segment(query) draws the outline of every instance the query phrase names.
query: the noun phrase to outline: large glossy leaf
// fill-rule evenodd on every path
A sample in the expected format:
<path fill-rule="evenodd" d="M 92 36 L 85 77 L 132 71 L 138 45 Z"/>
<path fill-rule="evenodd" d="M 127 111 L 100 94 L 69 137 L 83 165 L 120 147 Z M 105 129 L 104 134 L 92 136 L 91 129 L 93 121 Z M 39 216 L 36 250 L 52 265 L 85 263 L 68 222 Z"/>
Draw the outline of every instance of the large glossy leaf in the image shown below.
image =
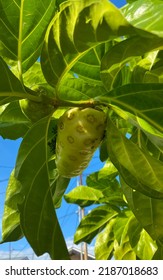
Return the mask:
<path fill-rule="evenodd" d="M 44 118 L 32 126 L 31 128 L 25 136 L 20 147 L 16 164 L 15 172 L 15 176 L 22 186 L 22 193 L 24 197 L 23 203 L 19 206 L 20 216 L 20 221 L 23 232 L 28 241 L 38 256 L 48 251 L 52 259 L 65 259 L 69 258 L 66 246 L 56 215 L 53 204 L 52 195 L 50 187 L 50 182 L 48 172 L 47 143 L 47 136 L 50 118 Z"/>
<path fill-rule="evenodd" d="M 152 119 L 149 120 L 149 119 L 145 121 L 145 120 L 135 115 L 123 110 L 116 106 L 112 105 L 110 105 L 114 112 L 122 118 L 123 118 L 123 121 L 125 121 L 130 125 L 127 127 L 131 126 L 131 128 L 136 127 L 143 132 L 144 132 L 148 139 L 162 151 L 163 151 L 163 133 L 161 132 L 157 129 L 155 127 L 159 128 L 162 132 L 162 127 L 160 126 L 160 122 L 161 112 L 159 118 L 156 117 L 154 123 Z M 132 134 L 132 130 L 128 129 L 130 130 L 126 131 L 124 132 L 127 133 Z M 158 123 L 158 124 L 156 123 L 157 121 Z M 150 124 L 151 122 L 152 124 L 152 125 Z"/>
<path fill-rule="evenodd" d="M 161 199 L 156 199 L 146 196 L 138 191 L 134 190 L 133 189 L 129 187 L 129 185 L 125 183 L 125 181 L 121 178 L 122 187 L 124 192 L 130 208 L 133 212 L 136 217 L 139 221 L 142 226 L 149 234 L 152 238 L 158 242 L 158 244 L 163 244 L 163 222 L 162 218 L 163 212 L 163 200 Z"/>
<path fill-rule="evenodd" d="M 139 58 L 148 52 L 157 49 L 162 49 L 163 43 L 163 39 L 157 38 L 143 38 L 138 36 L 134 36 L 134 37 L 129 38 L 112 47 L 104 56 L 101 62 L 101 78 L 107 90 L 114 88 L 114 84 L 116 80 L 117 76 L 119 72 L 125 64 L 130 62 L 134 58 Z"/>
<path fill-rule="evenodd" d="M 41 59 L 42 67 L 45 77 L 50 84 L 54 86 L 58 85 L 65 73 L 70 70 L 73 66 L 87 51 L 101 43 L 122 35 L 129 33 L 133 30 L 116 7 L 111 3 L 106 0 L 89 0 L 85 1 L 65 1 L 60 7 L 60 12 L 57 13 L 48 29 L 46 36 Z M 116 18 L 116 21 L 112 20 Z"/>
<path fill-rule="evenodd" d="M 142 0 L 137 0 L 139 1 L 134 1 L 135 2 L 130 5 L 126 5 L 122 10 L 122 11 L 126 18 L 130 23 L 136 27 L 154 34 L 160 37 L 163 37 L 163 2 L 160 0 L 150 0 L 146 1 Z M 132 2 L 134 2 L 133 1 L 129 1 Z"/>
<path fill-rule="evenodd" d="M 103 227 L 104 225 L 105 227 L 106 223 L 116 216 L 117 216 L 118 213 L 107 205 L 102 205 L 104 206 L 100 206 L 92 210 L 88 215 L 83 218 L 75 234 L 74 238 L 74 242 L 77 243 L 84 241 L 89 243 Z"/>
<path fill-rule="evenodd" d="M 107 144 L 109 155 L 112 161 L 125 181 L 130 187 L 139 191 L 147 195 L 152 196 L 156 198 L 163 198 L 163 163 L 142 150 L 135 144 L 128 139 L 122 134 L 119 131 L 116 127 L 112 122 L 112 121 L 108 119 L 107 140 Z"/>
<path fill-rule="evenodd" d="M 30 126 L 30 122 L 29 121 L 22 112 L 20 108 L 19 103 L 16 101 L 15 101 L 1 107 L 3 109 L 1 113 L 0 111 L 0 135 L 4 138 L 6 138 L 14 140 L 18 138 L 23 137 L 24 135 L 27 131 Z"/>
<path fill-rule="evenodd" d="M 13 241 L 15 241 L 23 237 L 23 235 L 20 224 L 20 215 L 18 209 L 18 205 L 22 202 L 23 198 L 21 191 L 21 183 L 15 178 L 14 173 L 14 169 L 11 174 L 6 193 L 6 197 L 5 201 L 4 212 L 2 222 L 2 239 L 1 243 Z"/>
<path fill-rule="evenodd" d="M 157 134 L 157 131 L 153 133 L 152 128 L 151 130 L 150 125 L 154 129 L 158 130 L 158 137 L 159 135 L 159 131 L 163 134 L 163 121 L 162 117 L 163 103 L 163 84 L 157 84 L 155 83 L 151 84 L 133 84 L 125 85 L 119 88 L 117 88 L 111 91 L 105 96 L 101 97 L 97 97 L 96 99 L 107 104 L 111 103 L 116 106 L 111 108 L 128 120 L 132 119 L 134 125 L 134 118 L 128 112 L 135 116 L 135 124 L 136 122 L 145 130 L 153 134 Z M 124 115 L 121 111 L 124 110 Z M 119 107 L 120 111 L 117 111 Z M 143 124 L 143 120 L 146 122 Z M 149 122 L 149 127 L 147 126 Z"/>
<path fill-rule="evenodd" d="M 100 85 L 96 85 L 98 84 L 94 82 L 94 85 L 91 84 L 84 80 L 80 78 L 74 77 L 74 75 L 67 74 L 60 84 L 60 86 L 59 90 L 60 94 L 59 95 L 61 99 L 70 100 L 78 100 L 76 101 L 84 100 L 88 100 L 89 98 L 93 98 L 106 93 L 106 91 L 102 83 Z"/>
<path fill-rule="evenodd" d="M 0 0 L 0 35 L 1 39 L 0 48 L 1 55 L 5 56 L 15 61 L 19 61 L 18 69 L 20 73 L 28 69 L 36 60 L 39 56 L 46 29 L 48 25 L 55 10 L 55 0 L 48 0 L 44 1 L 36 0 L 26 0 L 22 1 L 18 0 L 17 1 L 7 0 L 6 1 Z"/>
<path fill-rule="evenodd" d="M 116 44 L 116 41 L 112 40 L 106 43 L 102 43 L 92 48 L 78 60 L 75 64 L 72 69 L 73 72 L 78 75 L 78 77 L 84 80 L 88 83 L 92 85 L 92 86 L 96 84 L 97 85 L 101 86 L 102 83 L 100 75 L 101 61 L 101 60 L 104 55 L 112 46 Z"/>

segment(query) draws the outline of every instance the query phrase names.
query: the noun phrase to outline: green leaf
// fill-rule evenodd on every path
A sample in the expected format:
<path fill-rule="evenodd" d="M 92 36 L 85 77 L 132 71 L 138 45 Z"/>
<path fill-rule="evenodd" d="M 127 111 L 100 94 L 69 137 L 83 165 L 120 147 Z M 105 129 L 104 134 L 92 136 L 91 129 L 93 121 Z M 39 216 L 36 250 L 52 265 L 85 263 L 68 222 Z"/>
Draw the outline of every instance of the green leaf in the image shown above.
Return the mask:
<path fill-rule="evenodd" d="M 111 104 L 112 109 L 122 118 L 124 119 L 122 120 L 128 122 L 128 124 L 138 128 L 140 130 L 145 133 L 149 140 L 155 145 L 162 151 L 163 151 L 163 133 L 162 133 L 155 128 L 155 126 L 159 126 L 157 124 L 153 122 L 153 127 L 149 122 L 149 121 L 145 121 L 145 120 L 135 115 L 121 109 L 116 106 L 112 105 Z M 132 130 L 128 130 L 130 131 L 126 131 L 126 133 L 132 134 Z M 158 123 L 160 123 L 159 117 L 158 119 Z M 120 126 L 119 123 L 118 121 L 118 127 Z M 152 120 L 150 120 L 151 124 L 152 122 Z M 159 127 L 161 128 L 160 124 Z M 120 129 L 122 132 L 121 128 L 121 126 Z"/>
<path fill-rule="evenodd" d="M 23 237 L 23 235 L 20 224 L 20 215 L 18 209 L 18 205 L 22 202 L 23 198 L 23 197 L 21 193 L 21 183 L 15 178 L 14 174 L 14 170 L 13 170 L 10 176 L 10 177 L 6 193 L 6 197 L 5 201 L 4 212 L 2 220 L 2 239 L 1 243 L 14 241 L 18 240 Z"/>
<path fill-rule="evenodd" d="M 162 260 L 163 258 L 163 246 L 160 246 L 155 253 L 152 259 L 153 260 Z"/>
<path fill-rule="evenodd" d="M 88 100 L 89 98 L 93 98 L 102 94 L 105 94 L 106 92 L 106 91 L 102 84 L 100 85 L 95 84 L 93 85 L 90 84 L 86 81 L 80 78 L 77 78 L 69 74 L 67 74 L 60 84 L 59 91 L 59 95 L 61 99 L 70 100 L 75 100 L 80 101 L 81 99 L 84 100 Z"/>
<path fill-rule="evenodd" d="M 136 247 L 136 253 L 139 258 L 139 259 L 144 260 L 151 260 L 157 249 L 157 245 L 156 244 L 153 240 L 145 230 L 142 230 L 139 241 Z"/>
<path fill-rule="evenodd" d="M 23 99 L 24 97 L 23 93 L 25 93 L 25 92 L 24 88 L 20 82 L 16 77 L 10 70 L 7 65 L 1 57 L 0 58 L 0 71 L 1 75 L 0 84 L 0 105 L 2 105 L 18 99 L 22 97 Z"/>
<path fill-rule="evenodd" d="M 105 225 L 108 221 L 115 217 L 118 213 L 107 205 L 102 205 L 104 206 L 100 206 L 92 210 L 88 215 L 83 218 L 75 234 L 74 238 L 74 242 L 77 243 L 84 241 L 90 243 L 91 241 L 96 235 Z"/>
<path fill-rule="evenodd" d="M 103 196 L 102 198 L 102 195 L 99 202 L 101 203 L 105 203 L 119 207 L 123 207 L 126 204 L 123 199 L 123 194 L 121 189 L 119 183 L 115 177 L 117 176 L 117 171 L 116 169 L 111 162 L 108 162 L 101 170 L 92 174 L 87 177 L 87 184 L 90 188 L 101 192 Z"/>
<path fill-rule="evenodd" d="M 136 190 L 134 190 L 127 184 L 125 182 L 121 176 L 121 182 L 124 193 L 128 202 L 130 208 L 133 212 L 137 219 L 145 230 L 149 233 L 150 236 L 160 244 L 163 244 L 163 223 L 162 219 L 163 211 L 163 200 L 161 199 L 156 199 L 148 197 Z"/>
<path fill-rule="evenodd" d="M 152 131 L 153 134 L 158 134 L 159 137 L 159 132 L 163 133 L 163 120 L 162 116 L 163 104 L 163 84 L 158 84 L 154 83 L 152 84 L 129 84 L 113 90 L 108 93 L 107 96 L 100 96 L 95 99 L 107 104 L 112 103 L 111 108 L 116 112 L 120 114 L 124 118 L 128 120 L 132 119 L 132 120 L 134 125 L 134 117 L 136 122 L 148 132 Z M 155 133 L 150 129 L 150 125 L 153 129 L 157 129 Z M 129 113 L 134 115 L 133 119 L 131 114 Z M 143 126 L 143 121 L 145 122 Z"/>
<path fill-rule="evenodd" d="M 41 255 L 46 252 L 48 252 L 52 259 L 67 259 L 69 258 L 67 249 L 57 218 L 54 208 L 53 203 L 48 172 L 47 143 L 47 136 L 50 118 L 45 118 L 34 124 L 25 136 L 21 144 L 18 154 L 15 171 L 15 176 L 22 186 L 22 193 L 24 197 L 23 203 L 19 206 L 21 227 L 25 236 L 37 255 Z"/>
<path fill-rule="evenodd" d="M 4 138 L 6 138 L 14 140 L 18 138 L 23 137 L 24 135 L 27 131 L 30 125 L 30 123 L 29 121 L 22 112 L 20 108 L 19 103 L 16 101 L 3 106 L 2 107 L 2 113 L 0 113 L 0 135 Z"/>
<path fill-rule="evenodd" d="M 148 38 L 144 37 L 144 38 L 138 36 L 134 36 L 132 37 L 127 39 L 117 44 L 110 49 L 104 56 L 101 62 L 101 79 L 105 86 L 107 90 L 109 90 L 115 87 L 114 84 L 118 75 L 119 72 L 126 63 L 130 63 L 130 60 L 131 62 L 133 58 L 139 58 L 145 54 L 146 53 L 153 50 L 162 48 L 163 43 L 163 39 L 157 38 Z"/>
<path fill-rule="evenodd" d="M 112 121 L 108 119 L 107 139 L 108 149 L 109 154 L 112 161 L 125 181 L 130 187 L 150 196 L 161 199 L 163 196 L 163 163 L 142 150 L 139 147 L 124 136 L 119 131 L 112 122 Z"/>
<path fill-rule="evenodd" d="M 74 203 L 79 205 L 82 207 L 88 206 L 92 204 L 99 203 L 100 199 L 104 197 L 101 191 L 99 190 L 94 189 L 90 187 L 84 186 L 78 186 L 68 193 L 69 194 L 64 195 L 65 200 L 69 203 Z"/>
<path fill-rule="evenodd" d="M 138 239 L 140 230 L 139 225 L 137 221 L 133 215 L 131 211 L 127 211 L 121 215 L 118 216 L 114 225 L 114 230 L 113 228 L 114 234 L 114 255 L 115 259 L 120 260 L 134 260 L 136 259 L 136 255 L 132 247 L 132 239 L 135 239 L 135 232 Z M 139 231 L 137 230 L 139 227 Z"/>
<path fill-rule="evenodd" d="M 132 74 L 131 81 L 135 83 L 143 83 L 141 82 L 148 83 L 162 83 L 163 81 L 163 65 L 163 59 L 162 55 L 163 51 L 161 49 L 160 51 L 156 50 L 158 51 L 149 52 L 146 56 L 146 57 L 140 60 L 134 68 Z"/>
<path fill-rule="evenodd" d="M 116 221 L 116 217 L 114 220 L 114 218 L 110 220 L 103 231 L 100 233 L 98 235 L 96 239 L 95 248 L 95 254 L 96 260 L 107 260 L 112 258 L 113 256 L 114 242 L 114 238 L 113 227 Z"/>
<path fill-rule="evenodd" d="M 52 86 L 57 87 L 63 77 L 74 65 L 77 61 L 91 49 L 99 44 L 122 35 L 132 32 L 132 29 L 120 12 L 114 5 L 106 0 L 90 0 L 86 1 L 67 1 L 60 5 L 60 11 L 56 14 L 49 27 L 46 36 L 41 58 L 42 69 L 46 79 Z M 116 21 L 112 20 L 116 18 Z"/>
<path fill-rule="evenodd" d="M 92 48 L 79 59 L 72 68 L 72 70 L 79 78 L 84 80 L 84 81 L 93 86 L 97 85 L 100 86 L 102 85 L 101 77 L 100 76 L 101 60 L 104 55 L 112 46 L 116 44 L 116 40 L 112 40 L 105 43 L 102 43 Z"/>
<path fill-rule="evenodd" d="M 160 147 L 153 143 L 149 140 L 145 133 L 138 129 L 137 128 L 130 139 L 135 143 L 139 143 L 139 145 L 141 148 L 141 149 L 145 151 L 157 159 L 161 161 L 163 161 L 163 151 Z"/>
<path fill-rule="evenodd" d="M 22 71 L 26 71 L 36 60 L 39 57 L 46 29 L 54 13 L 55 9 L 55 0 L 47 0 L 43 2 L 39 0 L 32 0 L 16 1 L 8 0 L 6 1 L 0 0 L 1 19 L 0 24 L 0 35 L 1 39 L 0 50 L 2 55 L 15 61 L 19 61 L 18 69 L 21 75 Z"/>
<path fill-rule="evenodd" d="M 68 178 L 64 178 L 66 177 L 59 176 L 53 185 L 51 186 L 53 190 L 52 189 L 53 195 L 53 202 L 55 207 L 57 208 L 61 206 L 61 201 L 66 189 L 67 189 L 68 185 L 70 181 L 70 179 Z"/>
<path fill-rule="evenodd" d="M 122 8 L 122 11 L 127 20 L 135 27 L 139 29 L 147 31 L 160 37 L 163 37 L 163 2 L 160 0 L 150 0 L 146 1 L 142 0 L 137 0 L 139 1 L 134 1 L 134 3 L 130 5 L 127 5 Z"/>

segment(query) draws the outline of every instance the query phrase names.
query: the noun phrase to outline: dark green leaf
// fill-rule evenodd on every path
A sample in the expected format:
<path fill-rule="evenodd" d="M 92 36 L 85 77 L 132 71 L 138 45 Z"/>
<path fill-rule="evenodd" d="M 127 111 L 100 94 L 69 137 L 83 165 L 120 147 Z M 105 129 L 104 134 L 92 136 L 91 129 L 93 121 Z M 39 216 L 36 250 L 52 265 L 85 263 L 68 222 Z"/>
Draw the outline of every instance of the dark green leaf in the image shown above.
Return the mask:
<path fill-rule="evenodd" d="M 55 182 L 52 186 L 53 196 L 53 201 L 54 205 L 56 208 L 60 207 L 62 198 L 67 188 L 70 181 L 70 179 L 68 178 L 64 178 L 66 177 L 59 176 Z"/>
<path fill-rule="evenodd" d="M 50 118 L 45 118 L 34 124 L 25 136 L 20 147 L 16 164 L 15 173 L 17 180 L 19 180 L 22 186 L 22 192 L 24 196 L 24 202 L 19 206 L 20 216 L 20 221 L 23 232 L 28 241 L 38 256 L 48 251 L 52 259 L 65 259 L 69 258 L 65 242 L 60 228 L 54 208 L 53 203 L 48 172 L 47 143 L 47 136 Z"/>
<path fill-rule="evenodd" d="M 160 246 L 155 253 L 152 259 L 153 260 L 163 260 L 163 246 Z"/>

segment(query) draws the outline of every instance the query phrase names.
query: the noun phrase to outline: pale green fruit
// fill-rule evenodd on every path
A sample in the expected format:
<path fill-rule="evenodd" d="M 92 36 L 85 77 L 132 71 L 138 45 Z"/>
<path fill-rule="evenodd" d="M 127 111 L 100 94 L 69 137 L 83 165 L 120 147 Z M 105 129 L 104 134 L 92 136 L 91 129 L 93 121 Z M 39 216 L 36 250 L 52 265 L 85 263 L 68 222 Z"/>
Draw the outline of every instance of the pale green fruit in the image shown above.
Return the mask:
<path fill-rule="evenodd" d="M 106 125 L 106 116 L 104 112 L 91 108 L 80 109 L 78 108 L 74 108 L 67 111 L 60 117 L 58 125 L 58 131 L 56 145 L 56 165 L 58 169 L 59 174 L 63 176 L 68 178 L 76 176 L 82 173 L 82 172 L 88 165 L 95 151 L 101 142 L 103 138 Z"/>
<path fill-rule="evenodd" d="M 40 119 L 44 117 L 45 117 L 50 114 L 54 111 L 54 107 L 48 104 L 44 103 L 36 102 L 26 99 L 23 99 L 19 101 L 21 109 L 25 116 L 31 120 L 32 122 L 36 122 Z"/>

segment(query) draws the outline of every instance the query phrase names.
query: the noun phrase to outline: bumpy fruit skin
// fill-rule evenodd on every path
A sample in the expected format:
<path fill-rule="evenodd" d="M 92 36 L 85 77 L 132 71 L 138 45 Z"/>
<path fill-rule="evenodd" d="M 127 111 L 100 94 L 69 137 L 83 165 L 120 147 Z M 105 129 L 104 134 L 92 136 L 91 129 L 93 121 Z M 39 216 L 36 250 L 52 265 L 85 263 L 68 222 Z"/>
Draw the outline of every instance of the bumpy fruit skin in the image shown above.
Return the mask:
<path fill-rule="evenodd" d="M 82 172 L 88 165 L 95 151 L 101 142 L 103 138 L 106 125 L 106 116 L 104 112 L 91 108 L 82 109 L 74 108 L 67 111 L 60 117 L 58 125 L 58 131 L 56 145 L 56 165 L 58 169 L 59 174 L 63 176 L 69 178 L 80 175 Z"/>
<path fill-rule="evenodd" d="M 25 116 L 31 120 L 32 122 L 36 122 L 40 119 L 48 115 L 54 111 L 54 107 L 48 104 L 41 103 L 35 102 L 27 99 L 23 99 L 19 101 L 21 109 Z"/>

